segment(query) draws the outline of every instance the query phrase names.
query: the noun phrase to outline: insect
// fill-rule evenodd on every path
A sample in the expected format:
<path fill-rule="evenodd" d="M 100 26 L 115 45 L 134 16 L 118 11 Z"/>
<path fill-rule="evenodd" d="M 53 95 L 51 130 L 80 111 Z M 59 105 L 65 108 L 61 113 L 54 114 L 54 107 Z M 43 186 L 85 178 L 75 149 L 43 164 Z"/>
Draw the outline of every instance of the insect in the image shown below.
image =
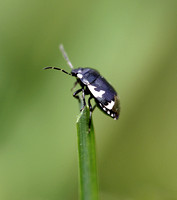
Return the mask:
<path fill-rule="evenodd" d="M 117 93 L 113 87 L 107 82 L 105 78 L 103 78 L 97 70 L 90 68 L 80 68 L 74 69 L 74 68 L 67 55 L 64 49 L 63 45 L 60 45 L 60 50 L 67 63 L 71 69 L 71 73 L 68 72 L 60 68 L 56 67 L 46 67 L 43 69 L 52 69 L 59 70 L 63 72 L 68 75 L 76 77 L 76 81 L 74 84 L 74 88 L 73 86 L 72 91 L 76 86 L 78 83 L 81 87 L 81 88 L 74 92 L 72 96 L 79 100 L 80 100 L 79 95 L 77 94 L 82 93 L 83 106 L 82 111 L 86 104 L 85 95 L 91 95 L 88 99 L 88 104 L 90 112 L 89 123 L 89 133 L 90 131 L 92 113 L 94 110 L 96 106 L 100 109 L 106 114 L 113 118 L 115 120 L 117 120 L 119 116 L 120 110 L 120 102 L 119 97 Z M 91 103 L 91 99 L 94 99 L 96 104 L 92 107 Z"/>

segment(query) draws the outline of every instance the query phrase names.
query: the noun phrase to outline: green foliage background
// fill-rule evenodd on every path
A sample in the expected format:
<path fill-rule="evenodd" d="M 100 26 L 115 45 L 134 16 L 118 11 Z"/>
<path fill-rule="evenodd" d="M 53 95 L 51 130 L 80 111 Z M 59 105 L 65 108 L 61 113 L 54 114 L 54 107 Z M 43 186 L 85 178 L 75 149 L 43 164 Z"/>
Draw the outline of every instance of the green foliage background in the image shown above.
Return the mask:
<path fill-rule="evenodd" d="M 115 0 L 105 1 L 83 1 L 79 0 L 73 1 L 62 0 L 56 1 L 48 1 L 0 0 L 0 7 L 0 200 L 52 200 L 65 199 L 69 200 L 78 199 L 77 143 L 76 132 L 76 117 L 79 113 L 77 101 L 73 98 L 70 90 L 75 79 L 57 71 L 43 71 L 42 68 L 46 66 L 58 66 L 70 71 L 58 49 L 58 44 L 63 43 L 74 66 L 93 67 L 100 71 L 103 76 L 109 80 L 119 93 L 121 101 L 121 115 L 118 121 L 113 120 L 96 109 L 93 116 L 96 135 L 100 196 L 102 200 L 164 200 L 172 200 L 177 199 L 177 58 L 176 54 L 177 44 L 177 21 L 176 14 L 177 0 L 131 1 Z"/>

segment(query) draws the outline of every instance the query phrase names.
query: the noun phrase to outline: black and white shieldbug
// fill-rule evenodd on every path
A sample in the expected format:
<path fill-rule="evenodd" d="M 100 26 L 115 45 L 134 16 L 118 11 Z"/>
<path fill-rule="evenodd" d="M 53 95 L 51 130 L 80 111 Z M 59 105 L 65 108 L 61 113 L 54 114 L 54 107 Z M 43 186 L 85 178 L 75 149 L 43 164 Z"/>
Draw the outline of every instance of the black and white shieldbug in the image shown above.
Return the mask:
<path fill-rule="evenodd" d="M 71 69 L 71 73 L 69 73 L 62 69 L 57 67 L 46 67 L 43 69 L 51 69 L 60 70 L 66 74 L 76 77 L 76 81 L 73 88 L 74 89 L 78 83 L 81 87 L 81 88 L 74 92 L 73 95 L 76 99 L 80 100 L 78 95 L 81 91 L 82 92 L 83 102 L 83 106 L 82 110 L 86 105 L 85 95 L 91 95 L 88 99 L 88 104 L 90 112 L 89 127 L 89 131 L 90 129 L 92 113 L 94 110 L 96 106 L 102 110 L 103 112 L 111 117 L 115 120 L 117 120 L 119 116 L 120 110 L 120 102 L 119 97 L 117 93 L 113 87 L 107 82 L 105 78 L 103 78 L 97 70 L 90 68 L 80 68 L 74 69 L 74 68 L 69 59 L 64 49 L 63 45 L 60 45 L 60 49 L 67 63 Z M 92 97 L 94 99 L 96 104 L 92 108 L 91 101 Z"/>

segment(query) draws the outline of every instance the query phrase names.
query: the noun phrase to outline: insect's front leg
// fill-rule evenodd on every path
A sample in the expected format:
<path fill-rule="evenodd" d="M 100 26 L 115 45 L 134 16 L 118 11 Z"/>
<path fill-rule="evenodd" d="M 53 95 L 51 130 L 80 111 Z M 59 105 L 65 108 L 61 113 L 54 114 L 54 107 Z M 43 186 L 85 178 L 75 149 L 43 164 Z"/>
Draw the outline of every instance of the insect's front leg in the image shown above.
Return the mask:
<path fill-rule="evenodd" d="M 73 93 L 73 97 L 79 100 L 80 103 L 80 99 L 78 94 L 82 91 L 82 87 L 81 89 L 79 89 Z"/>
<path fill-rule="evenodd" d="M 71 89 L 72 92 L 76 86 L 77 86 L 78 82 L 79 81 L 76 81 Z"/>
<path fill-rule="evenodd" d="M 85 91 L 84 87 L 78 90 L 73 93 L 73 98 L 74 96 L 77 100 L 78 98 L 79 104 L 81 100 L 80 99 L 79 95 L 78 95 L 81 91 L 82 93 L 82 95 L 83 105 L 80 111 L 82 111 L 86 105 L 85 96 Z"/>
<path fill-rule="evenodd" d="M 92 117 L 92 113 L 94 110 L 96 106 L 96 103 L 93 108 L 91 104 L 91 99 L 94 97 L 90 96 L 88 100 L 89 110 L 90 110 L 89 123 L 89 132 L 90 134 L 91 121 Z"/>

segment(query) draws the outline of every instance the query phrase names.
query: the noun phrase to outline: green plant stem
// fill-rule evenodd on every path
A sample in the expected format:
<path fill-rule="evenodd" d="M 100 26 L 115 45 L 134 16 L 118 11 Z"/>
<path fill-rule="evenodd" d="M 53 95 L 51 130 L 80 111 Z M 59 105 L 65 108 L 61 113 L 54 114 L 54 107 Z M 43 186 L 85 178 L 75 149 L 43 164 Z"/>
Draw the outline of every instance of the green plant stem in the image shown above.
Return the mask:
<path fill-rule="evenodd" d="M 93 125 L 91 122 L 91 128 L 90 133 L 88 133 L 89 127 L 88 128 L 89 116 L 89 109 L 85 106 L 84 110 L 82 111 L 78 117 L 77 122 L 77 129 L 78 143 L 79 163 L 79 167 L 80 187 L 80 199 L 83 200 L 98 200 L 98 189 L 97 176 L 96 159 L 95 138 L 95 137 Z"/>

